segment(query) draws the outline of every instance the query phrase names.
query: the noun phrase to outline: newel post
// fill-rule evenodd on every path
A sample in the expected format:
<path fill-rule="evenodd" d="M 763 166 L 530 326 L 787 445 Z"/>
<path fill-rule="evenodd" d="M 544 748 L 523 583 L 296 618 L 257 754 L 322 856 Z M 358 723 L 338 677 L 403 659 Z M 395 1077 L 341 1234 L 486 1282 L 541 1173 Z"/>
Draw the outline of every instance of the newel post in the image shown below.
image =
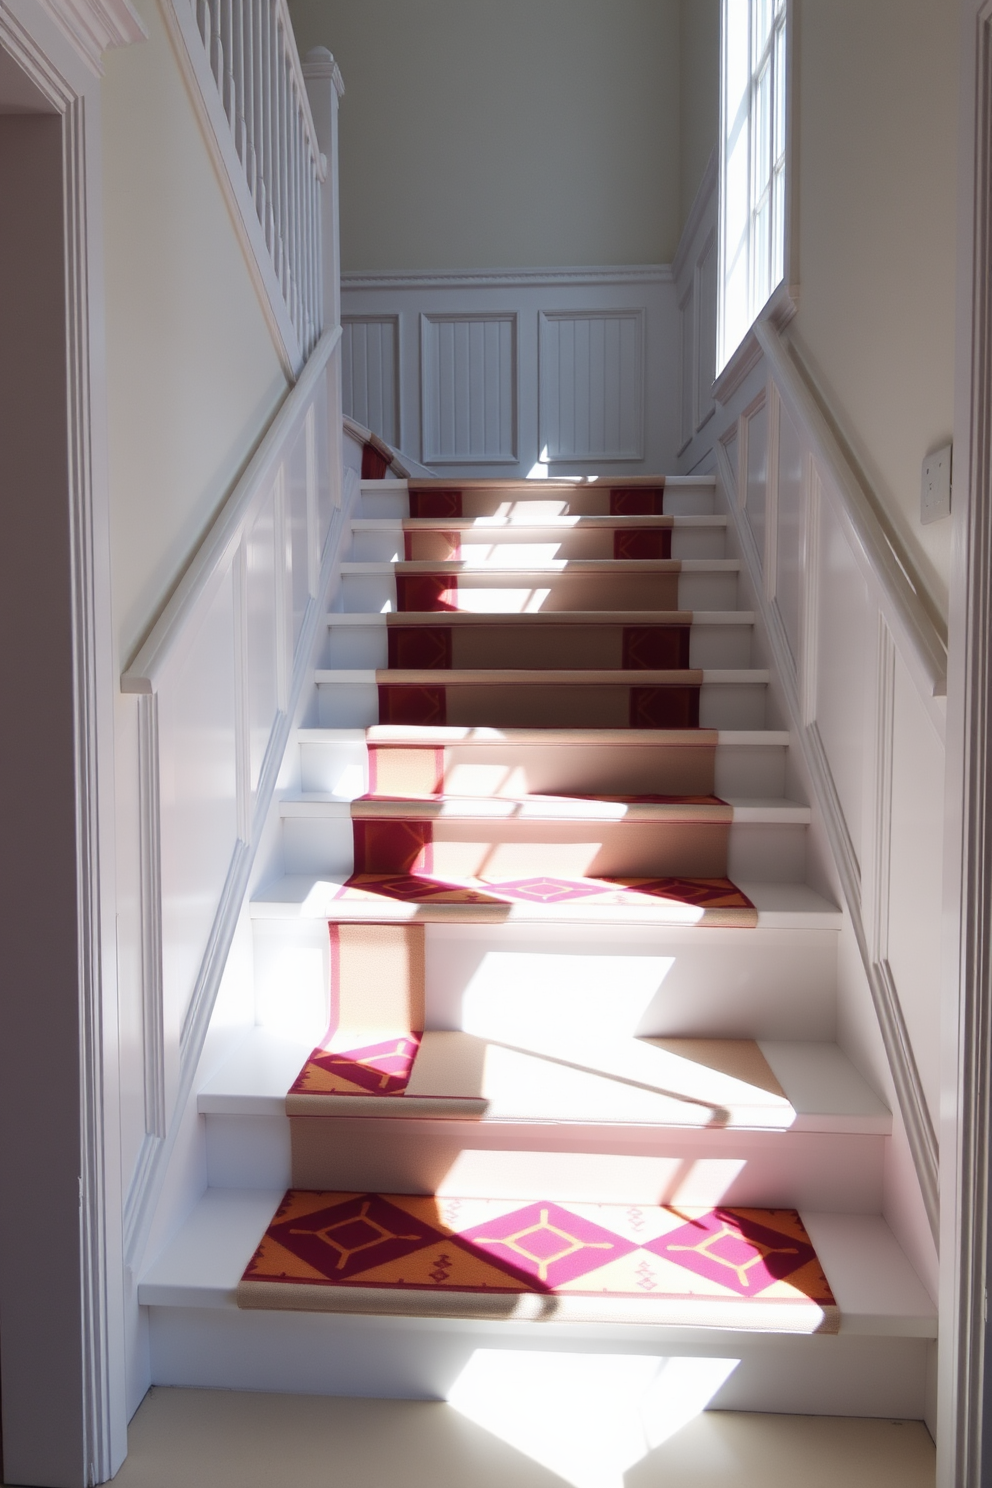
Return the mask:
<path fill-rule="evenodd" d="M 340 252 L 339 219 L 338 118 L 339 99 L 345 91 L 340 71 L 331 52 L 326 47 L 316 47 L 309 51 L 302 67 L 319 147 L 326 160 L 326 175 L 321 194 L 322 211 L 321 230 L 322 235 L 324 330 L 340 324 Z"/>

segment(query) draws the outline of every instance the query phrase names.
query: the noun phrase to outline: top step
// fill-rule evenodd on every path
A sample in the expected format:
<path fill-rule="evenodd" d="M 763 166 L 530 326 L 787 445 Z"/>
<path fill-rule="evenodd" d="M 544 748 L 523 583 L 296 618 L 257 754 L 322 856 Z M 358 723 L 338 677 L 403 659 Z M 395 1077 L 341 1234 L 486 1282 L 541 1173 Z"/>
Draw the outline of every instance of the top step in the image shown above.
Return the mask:
<path fill-rule="evenodd" d="M 708 515 L 714 512 L 715 483 L 712 477 L 657 477 L 597 478 L 569 481 L 497 481 L 493 480 L 409 481 L 363 481 L 361 488 L 365 516 L 395 516 L 426 519 L 508 518 L 524 510 L 534 520 L 564 516 L 595 516 Z"/>

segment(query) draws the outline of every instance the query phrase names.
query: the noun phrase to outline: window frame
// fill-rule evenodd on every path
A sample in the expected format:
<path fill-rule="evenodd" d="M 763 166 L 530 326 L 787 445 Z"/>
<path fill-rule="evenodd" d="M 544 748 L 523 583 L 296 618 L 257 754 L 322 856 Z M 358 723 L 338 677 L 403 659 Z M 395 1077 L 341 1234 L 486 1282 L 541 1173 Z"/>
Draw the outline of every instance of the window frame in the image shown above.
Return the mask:
<path fill-rule="evenodd" d="M 750 361 L 747 352 L 756 320 L 769 317 L 780 329 L 795 315 L 798 277 L 793 225 L 795 208 L 794 115 L 797 6 L 792 0 L 721 0 L 720 8 L 718 222 L 716 386 L 723 384 L 740 360 Z M 774 120 L 776 101 L 779 106 L 778 131 L 772 135 L 762 196 L 768 195 L 778 220 L 769 226 L 779 234 L 773 249 L 781 253 L 781 272 L 759 287 L 755 285 L 756 220 L 762 207 L 754 191 L 756 95 L 765 67 L 771 75 L 767 100 Z M 744 129 L 746 154 L 746 230 L 737 235 L 738 253 L 744 252 L 745 304 L 728 326 L 728 135 L 739 132 Z M 746 104 L 746 113 L 737 131 L 728 122 L 728 9 L 733 4 L 747 8 L 747 75 L 735 121 Z M 760 4 L 771 9 L 771 24 L 760 57 L 754 58 L 754 14 Z M 782 31 L 781 48 L 776 52 L 776 33 Z M 737 214 L 741 217 L 741 200 L 737 200 Z M 779 132 L 779 149 L 773 148 Z"/>

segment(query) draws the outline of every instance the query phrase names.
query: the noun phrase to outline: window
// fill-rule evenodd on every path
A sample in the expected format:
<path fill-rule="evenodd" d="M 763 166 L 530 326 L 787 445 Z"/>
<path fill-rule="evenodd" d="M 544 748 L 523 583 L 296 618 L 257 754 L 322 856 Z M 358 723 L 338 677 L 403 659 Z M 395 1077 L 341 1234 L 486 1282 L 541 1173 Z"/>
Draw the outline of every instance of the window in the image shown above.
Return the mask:
<path fill-rule="evenodd" d="M 787 0 L 722 0 L 721 51 L 720 251 L 717 371 L 725 366 L 785 274 Z"/>

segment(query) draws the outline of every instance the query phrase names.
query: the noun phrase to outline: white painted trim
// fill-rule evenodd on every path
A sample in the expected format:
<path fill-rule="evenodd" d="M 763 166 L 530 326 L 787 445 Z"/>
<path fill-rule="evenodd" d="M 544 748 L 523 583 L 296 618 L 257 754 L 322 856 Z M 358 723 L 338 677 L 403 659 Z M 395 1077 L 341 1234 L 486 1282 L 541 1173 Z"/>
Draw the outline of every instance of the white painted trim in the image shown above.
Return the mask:
<path fill-rule="evenodd" d="M 339 325 L 324 333 L 300 378 L 279 409 L 241 479 L 224 504 L 164 610 L 120 680 L 124 693 L 149 693 L 155 690 L 156 682 L 165 669 L 192 613 L 198 608 L 226 554 L 233 553 L 249 510 L 278 458 L 288 431 L 292 428 L 341 338 Z"/>
<path fill-rule="evenodd" d="M 855 539 L 854 550 L 881 593 L 891 620 L 906 639 L 933 698 L 946 693 L 947 647 L 922 583 L 916 578 L 911 562 L 884 523 L 847 458 L 795 362 L 773 326 L 761 320 L 754 327 L 755 339 L 766 359 L 779 394 L 806 437 L 816 457 L 829 473 L 828 494 L 837 492 L 846 524 Z"/>
<path fill-rule="evenodd" d="M 39 0 L 81 59 L 98 75 L 103 73 L 102 58 L 105 51 L 147 39 L 148 34 L 141 19 L 128 0 Z"/>
<path fill-rule="evenodd" d="M 992 1158 L 992 1027 L 988 995 L 992 977 L 992 654 L 992 307 L 988 296 L 992 272 L 992 3 L 988 0 L 962 0 L 960 37 L 956 335 L 955 459 L 949 639 L 947 782 L 945 805 L 944 921 L 947 926 L 943 996 L 940 1340 L 938 1362 L 938 1488 L 985 1488 L 992 1463 L 988 1310 L 990 1169 Z"/>
<path fill-rule="evenodd" d="M 672 283 L 674 278 L 672 266 L 663 264 L 608 267 L 531 268 L 425 272 L 419 271 L 399 271 L 387 273 L 346 272 L 341 275 L 342 290 L 481 289 L 601 286 Z"/>
<path fill-rule="evenodd" d="M 807 450 L 803 456 L 804 470 L 805 502 L 803 532 L 803 570 L 805 577 L 802 596 L 801 631 L 801 652 L 798 664 L 802 724 L 807 728 L 815 723 L 818 678 L 820 557 L 820 516 L 822 496 L 821 480 L 813 457 Z"/>
<path fill-rule="evenodd" d="M 64 1351 L 79 1350 L 81 1394 L 62 1420 L 56 1418 L 63 1399 L 54 1404 L 53 1432 L 61 1433 L 65 1454 L 78 1460 L 79 1484 L 102 1482 L 117 1471 L 126 1453 L 125 1354 L 121 1238 L 120 1128 L 115 944 L 113 912 L 114 852 L 112 629 L 109 572 L 109 500 L 105 475 L 106 437 L 103 413 L 101 246 L 99 67 L 91 52 L 102 33 L 108 46 L 136 39 L 123 4 L 69 6 L 28 0 L 16 8 L 0 2 L 0 44 L 22 69 L 62 122 L 65 285 L 66 416 L 68 496 L 66 529 L 71 577 L 65 599 L 72 639 L 77 910 L 79 1104 L 67 1128 L 67 1112 L 53 1106 L 49 1130 L 60 1159 L 76 1143 L 79 1177 L 79 1228 L 65 1237 L 67 1265 L 78 1266 L 78 1312 L 57 1319 Z M 6 1432 L 7 1472 L 45 1472 L 36 1464 L 44 1449 L 18 1421 L 18 1465 L 13 1463 L 14 1432 Z M 39 1316 L 33 1352 L 54 1332 L 49 1317 Z M 16 1370 L 18 1361 L 9 1326 L 5 1335 L 5 1367 Z M 73 32 L 72 13 L 83 32 Z"/>
<path fill-rule="evenodd" d="M 165 1136 L 166 1126 L 163 1011 L 164 1007 L 162 945 L 159 746 L 158 733 L 158 700 L 156 694 L 147 694 L 138 698 L 139 870 L 141 945 L 142 1036 L 144 1062 L 145 1131 L 157 1139 Z"/>

